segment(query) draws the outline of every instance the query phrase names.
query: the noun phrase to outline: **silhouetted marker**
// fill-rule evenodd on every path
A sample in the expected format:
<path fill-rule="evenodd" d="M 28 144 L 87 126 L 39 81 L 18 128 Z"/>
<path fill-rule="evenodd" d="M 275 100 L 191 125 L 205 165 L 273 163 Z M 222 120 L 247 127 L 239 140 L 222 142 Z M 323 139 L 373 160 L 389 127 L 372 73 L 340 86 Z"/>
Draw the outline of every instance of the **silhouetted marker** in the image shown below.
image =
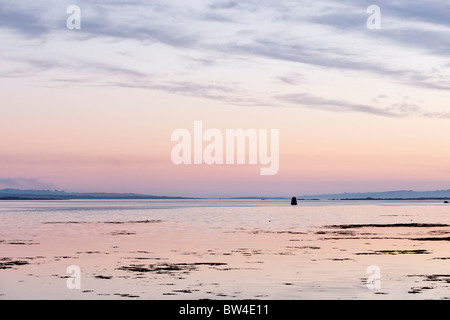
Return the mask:
<path fill-rule="evenodd" d="M 291 201 L 291 205 L 297 205 L 297 201 L 296 197 L 292 197 Z"/>
<path fill-rule="evenodd" d="M 443 202 L 448 204 L 450 202 L 447 201 L 445 201 Z"/>

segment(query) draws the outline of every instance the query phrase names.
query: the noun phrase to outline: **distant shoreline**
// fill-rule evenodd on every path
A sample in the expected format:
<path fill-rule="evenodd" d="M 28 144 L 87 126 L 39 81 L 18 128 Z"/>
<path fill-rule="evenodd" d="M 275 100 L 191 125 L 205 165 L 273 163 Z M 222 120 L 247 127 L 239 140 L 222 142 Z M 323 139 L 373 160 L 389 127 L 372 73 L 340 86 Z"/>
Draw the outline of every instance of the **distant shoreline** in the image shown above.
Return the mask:
<path fill-rule="evenodd" d="M 352 198 L 332 199 L 305 199 L 301 198 L 296 200 L 300 201 L 412 201 L 433 200 L 445 200 L 450 201 L 450 198 L 446 197 L 442 197 L 444 198 Z"/>
<path fill-rule="evenodd" d="M 23 200 L 21 201 L 30 200 L 40 200 L 38 201 L 47 200 L 182 200 L 197 199 L 201 199 L 199 198 L 173 197 L 80 197 L 27 197 L 14 196 L 10 197 L 0 197 L 0 201 L 4 200 L 6 201 Z"/>
<path fill-rule="evenodd" d="M 224 197 L 220 198 L 219 197 L 209 198 L 199 198 L 177 197 L 106 197 L 23 197 L 13 196 L 11 197 L 0 197 L 0 201 L 52 201 L 75 200 L 262 200 L 260 201 L 269 200 L 288 200 L 291 198 L 269 197 L 248 197 L 228 198 Z M 331 199 L 311 199 L 299 198 L 298 201 L 425 201 L 429 200 L 442 201 L 450 201 L 450 197 L 440 197 L 438 198 L 353 198 Z"/>
<path fill-rule="evenodd" d="M 86 192 L 68 192 L 57 190 L 34 190 L 10 189 L 0 189 L 0 200 L 98 200 L 227 200 L 281 200 L 286 201 L 290 200 L 294 192 L 290 195 L 286 196 L 231 196 L 197 197 L 165 195 L 158 195 L 131 193 Z M 407 190 L 380 192 L 350 193 L 311 195 L 306 195 L 296 196 L 297 200 L 302 201 L 400 201 L 423 201 L 427 200 L 446 201 L 450 200 L 450 189 L 446 190 L 426 191 L 417 191 Z"/>

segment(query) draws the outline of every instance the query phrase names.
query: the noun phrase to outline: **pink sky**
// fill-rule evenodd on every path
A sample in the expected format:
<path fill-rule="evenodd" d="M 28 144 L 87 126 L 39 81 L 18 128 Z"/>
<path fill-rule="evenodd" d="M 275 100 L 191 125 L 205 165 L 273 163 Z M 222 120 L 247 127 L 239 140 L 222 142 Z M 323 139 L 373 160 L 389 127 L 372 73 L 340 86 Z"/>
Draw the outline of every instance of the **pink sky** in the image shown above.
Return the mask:
<path fill-rule="evenodd" d="M 107 191 L 158 194 L 207 196 L 234 195 L 271 195 L 275 196 L 342 192 L 347 191 L 377 191 L 403 189 L 424 190 L 446 188 L 450 173 L 448 167 L 450 152 L 445 136 L 446 123 L 432 119 L 396 119 L 355 114 L 343 114 L 287 108 L 278 109 L 253 107 L 245 108 L 214 106 L 213 102 L 202 106 L 193 98 L 169 97 L 166 107 L 151 109 L 145 100 L 146 92 L 137 92 L 125 103 L 122 98 L 130 89 L 94 89 L 102 98 L 92 102 L 87 98 L 93 89 L 81 89 L 70 101 L 64 101 L 65 90 L 47 89 L 43 101 L 39 101 L 40 89 L 23 96 L 13 94 L 7 98 L 16 107 L 2 110 L 9 121 L 3 124 L 1 169 L 4 178 L 32 178 L 54 185 L 59 189 L 71 191 Z M 193 132 L 194 120 L 203 120 L 204 130 L 215 127 L 223 132 L 228 128 L 278 128 L 280 132 L 280 170 L 275 176 L 260 176 L 259 165 L 174 165 L 170 157 L 172 147 L 177 143 L 169 141 L 172 131 L 183 127 Z M 59 96 L 62 105 L 45 105 L 46 100 L 58 100 Z M 433 128 L 421 131 L 416 128 Z"/>
<path fill-rule="evenodd" d="M 276 5 L 265 1 L 254 9 L 236 4 L 228 8 L 209 6 L 200 1 L 184 5 L 174 1 L 166 1 L 152 7 L 135 2 L 120 7 L 83 4 L 82 30 L 66 30 L 65 4 L 35 5 L 5 4 L 2 10 L 12 17 L 0 27 L 2 46 L 0 73 L 0 187 L 50 187 L 68 191 L 134 192 L 163 195 L 223 196 L 283 196 L 325 193 L 379 191 L 402 189 L 429 190 L 450 188 L 449 112 L 450 85 L 442 79 L 449 79 L 448 50 L 437 50 L 442 30 L 425 16 L 408 18 L 394 14 L 383 20 L 383 29 L 376 34 L 366 28 L 366 11 L 351 4 L 343 8 L 327 1 L 308 5 L 308 11 L 287 1 Z M 171 132 L 180 128 L 192 129 L 195 120 L 203 122 L 204 128 L 231 129 L 278 129 L 280 133 L 280 167 L 277 176 L 259 176 L 260 165 L 174 165 L 171 160 Z M 427 35 L 428 42 L 412 41 L 408 33 L 412 30 Z M 343 19 L 327 20 L 330 11 Z M 411 23 L 423 19 L 423 24 Z"/>

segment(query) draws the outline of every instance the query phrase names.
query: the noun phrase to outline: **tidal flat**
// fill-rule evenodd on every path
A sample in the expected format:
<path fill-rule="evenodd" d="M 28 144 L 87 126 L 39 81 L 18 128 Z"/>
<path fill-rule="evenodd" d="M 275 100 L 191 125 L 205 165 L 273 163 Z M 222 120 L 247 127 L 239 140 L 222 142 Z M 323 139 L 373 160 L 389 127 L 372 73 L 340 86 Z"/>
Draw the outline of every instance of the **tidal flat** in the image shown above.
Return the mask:
<path fill-rule="evenodd" d="M 298 206 L 290 206 L 288 200 L 75 200 L 65 201 L 0 201 L 0 299 L 450 299 L 450 206 L 437 201 L 362 201 L 357 203 L 341 201 L 301 201 Z M 70 265 L 79 267 L 79 288 L 69 288 L 75 275 L 67 270 Z M 378 281 L 376 287 L 371 286 L 374 275 Z M 373 274 L 373 265 L 379 273 Z"/>

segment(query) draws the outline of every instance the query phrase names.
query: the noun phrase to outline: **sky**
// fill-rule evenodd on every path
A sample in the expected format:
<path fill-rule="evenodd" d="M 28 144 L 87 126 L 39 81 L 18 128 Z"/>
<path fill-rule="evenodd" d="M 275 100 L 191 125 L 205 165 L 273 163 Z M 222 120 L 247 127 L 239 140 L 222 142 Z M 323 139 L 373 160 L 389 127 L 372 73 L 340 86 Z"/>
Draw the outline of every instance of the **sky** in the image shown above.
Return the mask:
<path fill-rule="evenodd" d="M 420 1 L 282 1 L 256 0 L 242 1 L 202 0 L 120 1 L 0 0 L 0 188 L 29 188 L 87 192 L 133 192 L 160 195 L 205 196 L 286 196 L 346 192 L 450 189 L 450 3 L 436 0 Z M 243 164 L 174 164 L 170 155 L 177 142 L 170 139 L 173 130 L 184 129 L 194 133 L 194 121 L 201 121 L 204 130 L 251 129 L 279 130 L 279 171 L 273 175 L 260 175 L 260 165 Z M 80 29 L 67 29 L 68 5 L 80 7 Z M 366 23 L 371 14 L 366 11 L 370 5 L 380 6 L 380 29 L 369 29 Z"/>

